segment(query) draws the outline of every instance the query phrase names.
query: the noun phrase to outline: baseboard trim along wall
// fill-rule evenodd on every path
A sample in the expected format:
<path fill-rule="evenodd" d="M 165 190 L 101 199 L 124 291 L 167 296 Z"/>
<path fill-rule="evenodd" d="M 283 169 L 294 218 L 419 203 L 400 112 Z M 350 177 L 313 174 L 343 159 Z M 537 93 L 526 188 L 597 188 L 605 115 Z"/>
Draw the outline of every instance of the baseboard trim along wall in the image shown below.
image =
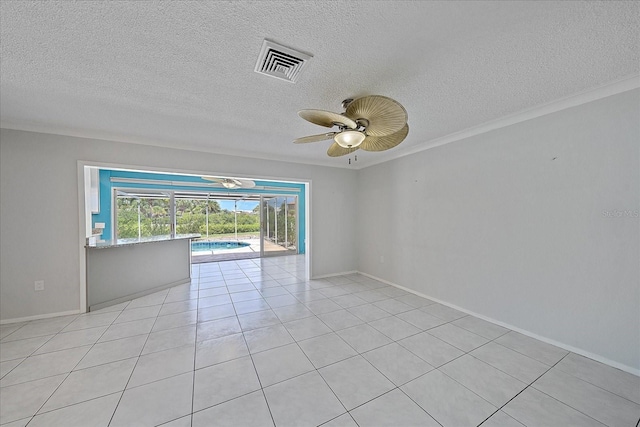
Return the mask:
<path fill-rule="evenodd" d="M 355 270 L 350 271 L 342 272 L 328 274 L 322 275 L 314 276 L 310 279 L 314 280 L 328 278 L 332 277 L 339 276 L 354 274 L 358 274 L 359 272 Z"/>
<path fill-rule="evenodd" d="M 190 283 L 190 278 L 185 280 L 180 280 L 176 281 L 149 289 L 138 292 L 114 299 L 101 303 L 90 306 L 89 313 L 114 305 L 133 300 L 134 299 L 139 298 L 177 286 Z"/>
<path fill-rule="evenodd" d="M 474 312 L 439 299 L 426 295 L 411 289 L 363 272 L 358 272 L 359 274 L 406 291 L 421 297 L 429 299 L 438 303 L 479 318 L 489 322 L 509 329 L 538 340 L 594 360 L 640 377 L 640 370 L 631 367 L 611 360 L 585 350 L 568 345 L 531 332 L 509 324 L 488 317 Z"/>
<path fill-rule="evenodd" d="M 76 314 L 80 314 L 82 312 L 78 309 L 79 310 L 73 310 L 61 312 L 51 313 L 39 315 L 30 316 L 18 318 L 0 320 L 0 325 L 10 324 L 15 323 L 31 321 L 63 316 Z"/>

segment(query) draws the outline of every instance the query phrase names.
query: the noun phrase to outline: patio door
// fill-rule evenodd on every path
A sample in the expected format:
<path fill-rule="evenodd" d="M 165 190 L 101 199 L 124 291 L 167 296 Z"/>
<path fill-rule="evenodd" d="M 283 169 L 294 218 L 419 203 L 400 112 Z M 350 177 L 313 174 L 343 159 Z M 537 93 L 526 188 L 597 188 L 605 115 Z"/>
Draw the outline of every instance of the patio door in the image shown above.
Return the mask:
<path fill-rule="evenodd" d="M 287 254 L 298 254 L 298 234 L 297 230 L 298 216 L 297 196 L 262 196 L 260 204 L 261 208 L 261 256 L 275 256 Z"/>
<path fill-rule="evenodd" d="M 173 235 L 175 231 L 175 210 L 171 192 L 162 192 L 114 189 L 114 211 L 115 239 L 130 238 L 137 238 L 164 235 Z"/>

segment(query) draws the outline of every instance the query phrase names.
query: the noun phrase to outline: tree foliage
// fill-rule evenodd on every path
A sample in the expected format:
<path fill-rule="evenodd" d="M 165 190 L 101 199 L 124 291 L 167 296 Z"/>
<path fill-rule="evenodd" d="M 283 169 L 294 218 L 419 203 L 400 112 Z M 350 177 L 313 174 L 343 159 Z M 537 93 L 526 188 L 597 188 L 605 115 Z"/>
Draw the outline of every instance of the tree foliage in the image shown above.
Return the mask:
<path fill-rule="evenodd" d="M 146 199 L 122 198 L 118 197 L 117 202 L 117 234 L 118 238 L 138 237 L 138 220 L 140 224 L 140 236 L 166 235 L 171 233 L 170 199 Z M 207 211 L 208 213 L 208 235 L 233 233 L 235 229 L 235 217 L 234 212 L 222 209 L 217 201 L 178 199 L 176 203 L 176 233 L 182 234 L 198 233 L 207 236 Z M 259 210 L 249 213 L 241 212 L 237 214 L 237 232 L 259 232 L 260 223 Z"/>

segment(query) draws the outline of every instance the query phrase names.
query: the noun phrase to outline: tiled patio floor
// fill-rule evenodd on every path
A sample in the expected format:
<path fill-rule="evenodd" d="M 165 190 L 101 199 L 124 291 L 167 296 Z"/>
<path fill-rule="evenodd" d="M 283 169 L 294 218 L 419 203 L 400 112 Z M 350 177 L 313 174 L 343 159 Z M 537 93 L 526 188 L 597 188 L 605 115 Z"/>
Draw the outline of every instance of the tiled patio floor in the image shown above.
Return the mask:
<path fill-rule="evenodd" d="M 192 263 L 196 264 L 225 261 L 260 258 L 260 239 L 250 238 L 243 238 L 239 241 L 250 243 L 250 246 L 229 250 L 224 250 L 202 251 L 192 253 Z M 267 256 L 279 256 L 296 253 L 295 248 L 288 251 L 282 246 L 265 239 L 263 242 L 264 250 Z"/>

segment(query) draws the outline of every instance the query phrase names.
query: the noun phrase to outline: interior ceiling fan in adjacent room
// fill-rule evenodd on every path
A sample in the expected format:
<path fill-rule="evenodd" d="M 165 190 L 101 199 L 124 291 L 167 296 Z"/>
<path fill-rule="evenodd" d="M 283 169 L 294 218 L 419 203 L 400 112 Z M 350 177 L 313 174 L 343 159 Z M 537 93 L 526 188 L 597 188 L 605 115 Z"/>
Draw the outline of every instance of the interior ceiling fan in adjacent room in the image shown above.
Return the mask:
<path fill-rule="evenodd" d="M 228 189 L 247 188 L 252 188 L 256 186 L 255 182 L 251 180 L 243 179 L 232 178 L 220 177 L 206 176 L 202 176 L 202 179 L 215 182 L 220 184 L 224 187 Z"/>
<path fill-rule="evenodd" d="M 343 101 L 344 112 L 340 114 L 324 110 L 310 109 L 301 110 L 297 113 L 304 119 L 312 123 L 329 128 L 337 126 L 338 130 L 321 134 L 298 138 L 293 142 L 298 144 L 315 142 L 333 139 L 333 143 L 328 149 L 327 154 L 332 157 L 347 155 L 359 149 L 367 151 L 383 151 L 395 147 L 405 139 L 408 133 L 407 112 L 401 104 L 390 98 L 378 95 L 372 95 Z"/>

